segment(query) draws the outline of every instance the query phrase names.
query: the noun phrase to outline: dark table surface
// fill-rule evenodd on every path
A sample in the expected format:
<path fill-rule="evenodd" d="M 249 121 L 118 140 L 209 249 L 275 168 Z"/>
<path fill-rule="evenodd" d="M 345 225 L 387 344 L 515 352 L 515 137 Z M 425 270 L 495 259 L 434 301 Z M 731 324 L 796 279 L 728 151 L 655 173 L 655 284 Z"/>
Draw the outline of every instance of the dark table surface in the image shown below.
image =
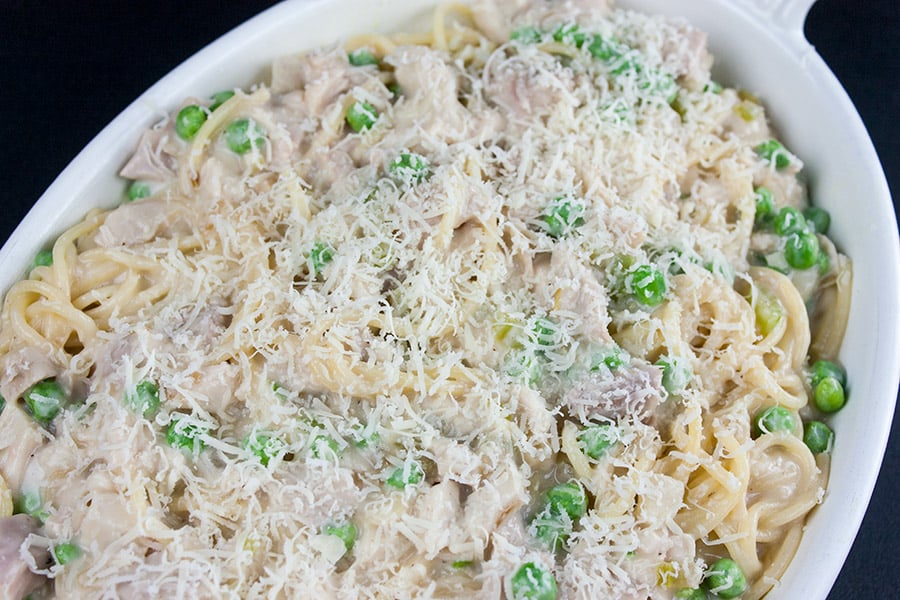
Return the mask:
<path fill-rule="evenodd" d="M 0 5 L 0 167 L 2 208 L 0 216 L 0 239 L 4 242 L 31 206 L 84 145 L 145 89 L 209 42 L 275 2 L 268 0 L 246 0 L 228 3 L 199 0 L 186 2 L 101 0 L 92 2 L 3 0 Z M 819 0 L 811 11 L 806 28 L 807 36 L 847 89 L 870 132 L 896 199 L 900 194 L 900 18 L 900 0 Z M 900 418 L 894 424 L 882 471 L 863 526 L 828 600 L 900 598 L 900 514 L 896 500 L 900 495 Z"/>

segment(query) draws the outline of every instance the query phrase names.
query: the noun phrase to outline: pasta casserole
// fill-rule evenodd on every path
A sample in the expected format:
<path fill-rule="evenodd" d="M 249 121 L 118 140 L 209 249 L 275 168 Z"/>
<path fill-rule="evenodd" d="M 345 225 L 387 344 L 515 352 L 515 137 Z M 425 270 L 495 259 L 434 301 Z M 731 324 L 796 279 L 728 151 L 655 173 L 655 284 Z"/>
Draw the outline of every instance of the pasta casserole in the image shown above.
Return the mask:
<path fill-rule="evenodd" d="M 759 97 L 715 82 L 705 34 L 685 22 L 612 7 L 608 0 L 496 0 L 438 6 L 428 33 L 360 36 L 274 62 L 269 82 L 188 99 L 144 133 L 120 174 L 129 183 L 120 205 L 92 212 L 57 239 L 4 298 L 0 327 L 0 596 L 12 598 L 603 598 L 634 599 L 761 598 L 775 585 L 797 549 L 806 517 L 823 498 L 834 437 L 826 418 L 846 402 L 847 377 L 836 361 L 848 313 L 851 265 L 828 238 L 829 213 L 810 204 L 803 164 L 773 132 Z"/>

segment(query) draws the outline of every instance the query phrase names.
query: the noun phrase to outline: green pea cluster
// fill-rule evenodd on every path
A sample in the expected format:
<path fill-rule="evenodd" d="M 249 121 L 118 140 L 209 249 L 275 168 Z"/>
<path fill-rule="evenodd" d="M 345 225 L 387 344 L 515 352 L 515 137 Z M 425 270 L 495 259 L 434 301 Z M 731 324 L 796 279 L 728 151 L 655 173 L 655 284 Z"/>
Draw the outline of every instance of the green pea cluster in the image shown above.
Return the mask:
<path fill-rule="evenodd" d="M 825 360 L 818 360 L 808 370 L 808 380 L 812 393 L 813 403 L 818 410 L 825 413 L 833 413 L 843 407 L 846 401 L 846 389 L 847 381 L 845 372 L 836 362 Z M 801 430 L 800 418 L 786 408 L 776 405 L 760 411 L 754 419 L 754 435 L 758 436 L 780 432 L 792 433 Z M 809 420 L 802 424 L 802 439 L 813 454 L 817 454 L 830 452 L 834 441 L 834 433 L 826 423 L 818 420 Z"/>
<path fill-rule="evenodd" d="M 576 23 L 563 23 L 550 33 L 531 25 L 515 29 L 510 36 L 511 41 L 524 45 L 533 45 L 551 41 L 572 46 L 579 49 L 586 49 L 590 57 L 604 65 L 612 76 L 634 78 L 638 88 L 664 99 L 671 106 L 677 99 L 679 90 L 674 77 L 664 71 L 647 68 L 640 53 L 629 45 L 613 37 L 609 37 L 583 31 Z"/>
<path fill-rule="evenodd" d="M 755 189 L 755 204 L 756 208 L 754 225 L 757 230 L 772 231 L 781 237 L 781 250 L 776 256 L 770 256 L 767 265 L 778 268 L 785 266 L 792 269 L 803 270 L 816 266 L 824 273 L 829 269 L 828 255 L 822 251 L 817 234 L 826 235 L 830 226 L 830 214 L 820 207 L 809 207 L 802 211 L 794 207 L 786 206 L 776 212 L 772 192 L 767 188 L 762 186 Z"/>
<path fill-rule="evenodd" d="M 819 360 L 811 365 L 808 374 L 808 380 L 812 394 L 813 403 L 818 410 L 827 414 L 838 412 L 847 402 L 847 377 L 843 368 L 835 362 L 827 360 Z M 813 420 L 804 424 L 803 440 L 813 453 L 817 454 L 831 451 L 834 441 L 834 433 L 823 421 Z"/>

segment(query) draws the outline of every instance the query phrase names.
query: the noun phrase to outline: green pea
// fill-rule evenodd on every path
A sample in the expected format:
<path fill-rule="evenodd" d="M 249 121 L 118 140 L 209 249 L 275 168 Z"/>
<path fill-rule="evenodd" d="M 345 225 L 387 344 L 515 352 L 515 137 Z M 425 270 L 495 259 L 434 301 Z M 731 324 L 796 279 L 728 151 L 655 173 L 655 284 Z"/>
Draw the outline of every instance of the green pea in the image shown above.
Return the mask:
<path fill-rule="evenodd" d="M 41 266 L 52 266 L 53 262 L 53 255 L 52 250 L 42 250 L 36 254 L 33 260 L 31 269 Z"/>
<path fill-rule="evenodd" d="M 757 436 L 782 431 L 790 432 L 794 430 L 796 421 L 790 410 L 780 406 L 772 406 L 759 413 L 754 421 L 755 427 L 755 432 Z"/>
<path fill-rule="evenodd" d="M 678 590 L 674 596 L 674 600 L 707 600 L 707 594 L 701 588 L 683 588 Z"/>
<path fill-rule="evenodd" d="M 614 370 L 624 365 L 627 361 L 628 357 L 619 347 L 613 347 L 606 353 L 594 358 L 594 362 L 591 367 L 591 371 L 595 371 L 599 370 L 601 364 L 605 365 L 609 370 Z"/>
<path fill-rule="evenodd" d="M 553 39 L 557 42 L 575 45 L 577 48 L 581 48 L 587 39 L 587 35 L 581 31 L 578 25 L 573 23 L 567 23 L 559 26 L 553 33 Z"/>
<path fill-rule="evenodd" d="M 724 558 L 715 562 L 705 574 L 702 586 L 703 588 L 721 598 L 728 599 L 736 598 L 745 592 L 748 586 L 745 576 L 739 566 L 732 559 Z"/>
<path fill-rule="evenodd" d="M 533 26 L 526 26 L 515 30 L 511 34 L 510 39 L 525 44 L 536 44 L 541 42 L 543 36 L 540 30 Z"/>
<path fill-rule="evenodd" d="M 784 255 L 787 262 L 791 267 L 801 270 L 807 269 L 817 264 L 820 251 L 820 247 L 818 239 L 814 233 L 803 231 L 789 234 L 785 240 Z"/>
<path fill-rule="evenodd" d="M 310 267 L 314 274 L 319 274 L 324 270 L 325 266 L 332 262 L 335 251 L 331 246 L 323 242 L 316 242 L 310 252 L 309 257 Z"/>
<path fill-rule="evenodd" d="M 158 411 L 160 404 L 159 389 L 157 384 L 150 380 L 142 380 L 130 393 L 126 394 L 125 401 L 126 405 L 134 412 L 148 418 L 152 417 Z"/>
<path fill-rule="evenodd" d="M 358 448 L 364 449 L 367 448 L 375 447 L 380 440 L 380 435 L 375 430 L 368 433 L 363 425 L 358 425 L 353 428 L 353 445 Z"/>
<path fill-rule="evenodd" d="M 529 332 L 529 338 L 532 343 L 540 347 L 544 348 L 553 346 L 556 341 L 558 333 L 558 325 L 551 319 L 544 317 L 536 319 Z"/>
<path fill-rule="evenodd" d="M 754 308 L 756 319 L 756 325 L 761 335 L 765 336 L 772 332 L 784 317 L 784 310 L 782 305 L 776 296 L 767 290 L 762 289 L 758 289 L 756 301 Z"/>
<path fill-rule="evenodd" d="M 320 459 L 325 459 L 333 457 L 340 456 L 341 452 L 340 446 L 337 441 L 329 435 L 319 435 L 314 437 L 311 443 L 311 453 L 314 458 Z"/>
<path fill-rule="evenodd" d="M 822 411 L 828 413 L 836 412 L 842 408 L 846 401 L 846 397 L 844 388 L 836 377 L 825 377 L 818 382 L 814 388 L 814 402 L 817 408 Z"/>
<path fill-rule="evenodd" d="M 360 48 L 353 51 L 348 54 L 348 60 L 351 65 L 356 66 L 377 65 L 379 61 L 377 57 L 369 50 L 364 48 Z"/>
<path fill-rule="evenodd" d="M 823 378 L 832 377 L 838 380 L 842 387 L 847 387 L 847 382 L 846 373 L 842 367 L 833 361 L 823 359 L 815 362 L 810 368 L 809 372 L 810 384 L 814 389 Z"/>
<path fill-rule="evenodd" d="M 169 446 L 178 449 L 184 449 L 196 453 L 200 451 L 205 447 L 205 442 L 199 437 L 208 433 L 208 429 L 200 425 L 188 422 L 184 416 L 173 416 L 173 419 L 168 426 L 166 432 L 166 441 Z"/>
<path fill-rule="evenodd" d="M 531 529 L 534 537 L 544 543 L 546 547 L 555 552 L 563 548 L 572 530 L 572 524 L 568 521 L 564 520 L 561 514 L 555 514 L 547 510 L 545 510 L 534 518 L 531 522 Z"/>
<path fill-rule="evenodd" d="M 351 552 L 358 535 L 358 529 L 352 522 L 348 521 L 347 522 L 327 525 L 322 528 L 322 533 L 326 535 L 332 535 L 338 537 L 344 544 L 346 552 Z"/>
<path fill-rule="evenodd" d="M 572 530 L 573 523 L 587 512 L 587 497 L 582 487 L 577 482 L 569 482 L 552 487 L 546 494 L 546 502 L 542 511 L 532 520 L 531 524 L 535 537 L 543 541 L 554 551 L 562 547 Z"/>
<path fill-rule="evenodd" d="M 542 372 L 542 366 L 535 353 L 526 350 L 522 350 L 511 353 L 507 359 L 504 369 L 507 375 L 516 380 L 524 382 L 533 387 L 541 380 Z M 537 354 L 541 354 L 540 350 Z"/>
<path fill-rule="evenodd" d="M 418 484 L 424 479 L 424 472 L 420 464 L 416 461 L 412 461 L 392 471 L 386 482 L 389 486 L 399 489 L 403 489 L 409 486 L 413 486 Z"/>
<path fill-rule="evenodd" d="M 544 567 L 533 562 L 524 563 L 510 578 L 511 595 L 514 600 L 556 600 L 558 591 L 557 584 L 551 572 Z"/>
<path fill-rule="evenodd" d="M 618 434 L 616 429 L 610 422 L 597 425 L 593 425 L 585 428 L 578 436 L 578 440 L 585 454 L 591 458 L 597 460 L 603 457 L 613 445 L 617 443 L 618 439 Z"/>
<path fill-rule="evenodd" d="M 35 490 L 23 491 L 21 496 L 17 498 L 14 504 L 14 512 L 17 514 L 26 514 L 31 516 L 42 524 L 50 515 L 49 511 L 44 508 L 44 504 L 39 491 Z"/>
<path fill-rule="evenodd" d="M 791 156 L 781 143 L 776 140 L 771 139 L 756 146 L 755 151 L 760 157 L 774 164 L 776 168 L 780 170 L 788 167 L 791 163 Z"/>
<path fill-rule="evenodd" d="M 755 225 L 759 228 L 764 228 L 771 224 L 773 219 L 774 203 L 773 193 L 766 187 L 760 186 L 754 190 L 755 200 Z"/>
<path fill-rule="evenodd" d="M 24 401 L 32 416 L 39 423 L 46 426 L 58 415 L 67 399 L 66 395 L 59 383 L 54 379 L 46 379 L 32 386 L 24 395 Z"/>
<path fill-rule="evenodd" d="M 237 154 L 244 154 L 252 149 L 260 146 L 264 143 L 265 137 L 265 132 L 254 122 L 246 118 L 242 118 L 231 122 L 226 128 L 224 134 L 226 142 L 230 150 Z"/>
<path fill-rule="evenodd" d="M 212 95 L 211 98 L 212 102 L 209 107 L 209 111 L 214 111 L 224 103 L 235 95 L 235 92 L 232 90 L 223 90 Z"/>
<path fill-rule="evenodd" d="M 830 226 L 831 219 L 829 212 L 817 206 L 810 206 L 803 210 L 803 214 L 807 222 L 809 223 L 816 233 L 826 235 Z"/>
<path fill-rule="evenodd" d="M 585 211 L 584 203 L 565 197 L 557 197 L 545 210 L 542 216 L 544 227 L 548 234 L 555 238 L 559 238 L 570 233 L 576 228 L 584 224 L 583 216 Z"/>
<path fill-rule="evenodd" d="M 576 482 L 573 481 L 556 485 L 547 492 L 547 503 L 549 508 L 552 513 L 560 514 L 564 513 L 568 515 L 571 520 L 576 520 L 585 514 L 587 510 L 587 498 L 584 489 Z"/>
<path fill-rule="evenodd" d="M 275 457 L 285 449 L 286 445 L 284 441 L 278 437 L 266 432 L 256 432 L 248 435 L 242 442 L 242 448 L 249 450 L 260 462 L 264 466 L 268 466 L 270 460 Z"/>
<path fill-rule="evenodd" d="M 804 426 L 803 441 L 813 454 L 826 453 L 830 451 L 833 445 L 834 435 L 833 431 L 824 423 L 820 421 L 809 421 Z"/>
<path fill-rule="evenodd" d="M 178 136 L 185 140 L 191 140 L 200 129 L 207 119 L 207 112 L 201 107 L 197 105 L 188 105 L 181 109 L 176 117 L 175 126 L 175 130 Z"/>
<path fill-rule="evenodd" d="M 152 191 L 150 185 L 143 181 L 135 180 L 128 186 L 126 193 L 126 199 L 130 202 L 151 196 Z"/>
<path fill-rule="evenodd" d="M 773 220 L 773 225 L 775 233 L 782 236 L 797 232 L 806 231 L 808 228 L 804 217 L 800 210 L 794 207 L 787 206 L 781 208 Z"/>
<path fill-rule="evenodd" d="M 78 545 L 70 542 L 64 542 L 56 545 L 52 550 L 53 557 L 58 565 L 65 565 L 81 557 L 82 551 Z"/>
<path fill-rule="evenodd" d="M 392 161 L 389 166 L 389 170 L 392 176 L 400 182 L 409 184 L 418 183 L 430 177 L 431 173 L 430 165 L 425 157 L 416 153 L 402 153 Z"/>
<path fill-rule="evenodd" d="M 684 390 L 692 379 L 692 372 L 689 366 L 683 358 L 664 356 L 657 361 L 656 366 L 662 367 L 662 386 L 670 393 L 677 393 Z"/>
<path fill-rule="evenodd" d="M 649 307 L 654 307 L 660 304 L 664 300 L 667 290 L 667 288 L 664 275 L 658 270 L 654 266 L 645 264 L 637 267 L 630 274 L 630 284 L 628 285 L 630 293 L 642 304 Z"/>
<path fill-rule="evenodd" d="M 609 40 L 599 36 L 595 36 L 589 45 L 588 50 L 594 58 L 607 62 L 620 58 L 624 52 L 619 44 L 613 40 Z"/>
<path fill-rule="evenodd" d="M 346 121 L 353 131 L 358 132 L 370 129 L 374 124 L 378 117 L 378 112 L 372 105 L 366 102 L 358 102 L 351 105 L 346 114 Z"/>
<path fill-rule="evenodd" d="M 609 369 L 613 370 L 622 366 L 625 364 L 626 360 L 625 354 L 616 348 L 612 353 L 603 358 L 603 362 Z"/>

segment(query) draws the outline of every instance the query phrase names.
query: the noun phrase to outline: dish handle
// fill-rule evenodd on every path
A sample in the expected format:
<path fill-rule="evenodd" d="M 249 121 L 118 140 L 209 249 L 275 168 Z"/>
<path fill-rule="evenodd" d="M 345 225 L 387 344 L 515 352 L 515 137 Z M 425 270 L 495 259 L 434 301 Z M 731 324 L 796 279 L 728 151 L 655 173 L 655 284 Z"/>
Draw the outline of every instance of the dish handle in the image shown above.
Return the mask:
<path fill-rule="evenodd" d="M 803 27 L 807 16 L 815 0 L 736 0 L 736 5 L 741 6 L 748 13 L 754 16 L 763 23 L 793 34 L 798 34 L 805 39 Z"/>

